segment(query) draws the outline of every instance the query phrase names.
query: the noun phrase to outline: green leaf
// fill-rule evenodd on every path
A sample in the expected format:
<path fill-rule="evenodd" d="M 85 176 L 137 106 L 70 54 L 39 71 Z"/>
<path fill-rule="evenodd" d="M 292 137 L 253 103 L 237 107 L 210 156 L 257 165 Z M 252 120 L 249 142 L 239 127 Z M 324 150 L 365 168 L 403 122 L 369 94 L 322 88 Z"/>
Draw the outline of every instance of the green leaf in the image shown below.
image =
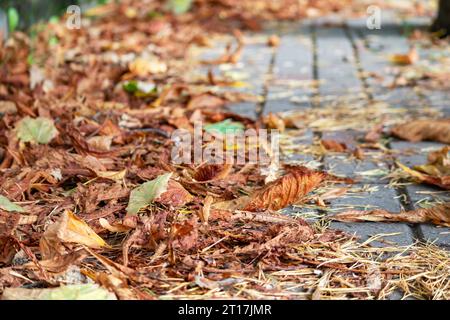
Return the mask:
<path fill-rule="evenodd" d="M 142 209 L 150 204 L 163 193 L 167 190 L 168 183 L 172 173 L 167 173 L 159 176 L 155 179 L 144 183 L 131 191 L 128 205 L 126 209 L 127 214 L 134 215 L 138 213 Z"/>
<path fill-rule="evenodd" d="M 17 123 L 16 128 L 16 133 L 21 142 L 29 142 L 42 144 L 46 144 L 50 142 L 58 133 L 58 132 L 52 120 L 47 118 L 41 117 L 34 119 L 29 117 L 25 117 Z"/>
<path fill-rule="evenodd" d="M 226 119 L 226 120 L 219 122 L 211 124 L 205 125 L 205 130 L 208 132 L 216 131 L 222 134 L 226 134 L 228 132 L 233 132 L 241 130 L 244 130 L 245 126 L 242 123 L 238 122 L 234 122 L 230 119 Z"/>
<path fill-rule="evenodd" d="M 147 13 L 147 17 L 150 19 L 157 19 L 163 17 L 163 14 L 161 12 L 155 11 L 151 11 Z"/>
<path fill-rule="evenodd" d="M 9 30 L 10 32 L 14 32 L 18 26 L 20 20 L 18 11 L 14 8 L 9 8 L 7 13 L 8 17 L 8 24 Z"/>
<path fill-rule="evenodd" d="M 59 22 L 59 17 L 54 15 L 55 16 L 51 16 L 49 20 L 49 23 L 51 23 L 55 24 Z"/>
<path fill-rule="evenodd" d="M 12 202 L 7 198 L 1 195 L 0 196 L 0 208 L 9 212 L 14 212 L 12 211 L 19 212 L 25 212 L 26 210 L 20 206 L 15 204 Z"/>
<path fill-rule="evenodd" d="M 27 57 L 27 61 L 28 65 L 33 65 L 35 63 L 35 59 L 33 53 L 30 53 Z"/>
<path fill-rule="evenodd" d="M 138 81 L 132 80 L 123 84 L 123 88 L 126 92 L 130 93 L 134 93 L 138 90 L 138 86 L 137 82 Z"/>
<path fill-rule="evenodd" d="M 145 82 L 133 80 L 132 80 L 125 82 L 123 85 L 123 89 L 127 92 L 133 94 L 137 97 L 148 97 L 155 96 L 158 94 L 158 90 L 157 86 L 153 83 L 149 82 Z"/>
<path fill-rule="evenodd" d="M 117 300 L 116 296 L 111 292 L 106 289 L 101 287 L 96 284 L 78 284 L 76 285 L 69 285 L 56 288 L 46 289 L 36 289 L 14 288 L 5 288 L 2 299 L 7 300 Z"/>
<path fill-rule="evenodd" d="M 169 7 L 172 12 L 178 15 L 178 14 L 182 14 L 188 12 L 190 9 L 192 5 L 192 0 L 169 0 Z"/>
<path fill-rule="evenodd" d="M 55 46 L 59 43 L 59 39 L 55 36 L 54 35 L 50 37 L 49 40 L 49 46 Z"/>

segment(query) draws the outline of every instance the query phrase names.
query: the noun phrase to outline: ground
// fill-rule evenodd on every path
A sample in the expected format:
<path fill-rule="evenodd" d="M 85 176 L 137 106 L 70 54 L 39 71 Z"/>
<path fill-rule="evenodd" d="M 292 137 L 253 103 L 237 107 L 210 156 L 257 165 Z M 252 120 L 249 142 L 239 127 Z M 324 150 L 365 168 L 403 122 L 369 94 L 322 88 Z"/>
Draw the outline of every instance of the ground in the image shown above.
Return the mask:
<path fill-rule="evenodd" d="M 229 106 L 233 112 L 254 118 L 272 113 L 307 110 L 311 108 L 350 105 L 363 109 L 380 102 L 412 112 L 419 109 L 426 110 L 430 108 L 446 115 L 450 114 L 449 93 L 446 89 L 425 87 L 419 84 L 412 86 L 391 88 L 387 85 L 394 80 L 393 67 L 389 59 L 391 55 L 406 53 L 410 50 L 410 43 L 405 34 L 406 27 L 426 30 L 428 19 L 401 19 L 392 12 L 384 12 L 381 30 L 367 30 L 365 19 L 330 18 L 305 22 L 300 24 L 280 23 L 269 27 L 264 34 L 247 34 L 246 42 L 255 42 L 245 47 L 241 61 L 234 71 L 246 75 L 253 87 L 242 90 L 264 97 L 262 103 L 239 103 Z M 299 147 L 297 151 L 285 152 L 285 160 L 304 164 L 316 160 L 318 166 L 342 176 L 355 178 L 358 182 L 352 189 L 349 196 L 333 201 L 329 209 L 311 209 L 310 216 L 318 217 L 352 208 L 363 209 L 379 208 L 396 212 L 419 208 L 421 203 L 450 200 L 448 192 L 427 186 L 410 183 L 392 184 L 385 176 L 393 164 L 393 159 L 383 159 L 384 155 L 373 152 L 362 161 L 345 154 L 329 154 L 316 157 L 304 153 Z M 419 241 L 429 241 L 446 248 L 450 247 L 450 229 L 426 224 L 414 225 L 403 223 L 349 223 L 335 222 L 331 226 L 353 233 L 363 241 L 377 234 L 386 234 L 382 242 L 406 245 Z M 431 142 L 407 142 L 392 138 L 389 143 L 395 159 L 409 166 L 425 164 L 429 151 L 441 148 L 446 144 Z M 346 141 L 357 140 L 358 130 L 343 130 L 325 127 L 288 135 L 305 145 L 312 144 L 315 139 L 334 139 Z M 275 48 L 266 47 L 266 37 L 271 34 L 280 34 L 280 45 Z M 420 49 L 420 57 L 425 60 L 437 53 L 432 49 Z M 204 53 L 205 59 L 220 54 L 222 48 L 219 44 L 214 50 Z M 302 216 L 303 209 L 293 207 L 285 210 L 286 214 Z"/>
<path fill-rule="evenodd" d="M 264 299 L 449 299 L 449 204 L 450 96 L 449 92 L 450 56 L 448 42 L 426 32 L 431 22 L 420 3 L 394 2 L 404 9 L 392 9 L 392 1 L 376 1 L 382 13 L 378 30 L 366 25 L 366 1 L 309 1 L 307 7 L 294 0 L 278 2 L 232 0 L 196 1 L 192 10 L 180 15 L 173 14 L 163 1 L 121 0 L 83 11 L 82 24 L 69 29 L 64 16 L 34 27 L 30 34 L 15 32 L 0 47 L 0 294 L 2 299 L 76 298 L 85 295 L 102 299 L 198 299 L 221 298 Z M 256 149 L 254 143 L 240 144 L 220 135 L 213 142 L 196 138 L 196 123 L 206 124 L 201 132 L 266 128 L 272 138 L 278 131 L 281 162 L 265 143 L 258 146 L 269 154 L 270 162 L 218 164 L 205 159 L 176 163 L 173 151 L 181 146 L 208 149 L 212 144 L 221 150 Z M 194 140 L 185 141 L 177 134 L 182 131 Z"/>

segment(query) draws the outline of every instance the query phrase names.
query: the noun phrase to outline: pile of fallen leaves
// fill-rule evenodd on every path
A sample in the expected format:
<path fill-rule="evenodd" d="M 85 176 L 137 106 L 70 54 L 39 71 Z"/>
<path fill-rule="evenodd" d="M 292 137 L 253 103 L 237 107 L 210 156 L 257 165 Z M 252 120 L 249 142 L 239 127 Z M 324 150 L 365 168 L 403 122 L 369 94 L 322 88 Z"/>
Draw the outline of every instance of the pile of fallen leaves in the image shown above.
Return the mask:
<path fill-rule="evenodd" d="M 247 298 L 384 298 L 398 288 L 411 295 L 448 299 L 448 279 L 441 278 L 448 273 L 448 255 L 437 247 L 372 248 L 369 241 L 362 244 L 343 232 L 308 224 L 304 220 L 281 215 L 277 210 L 315 200 L 307 195 L 321 186 L 353 182 L 348 179 L 301 166 L 281 164 L 273 175 L 258 164 L 233 165 L 208 163 L 176 165 L 171 162 L 171 150 L 175 142 L 169 138 L 175 129 L 194 130 L 194 123 L 200 121 L 217 130 L 232 127 L 258 129 L 269 122 L 242 117 L 226 110 L 225 103 L 240 96 L 210 91 L 208 87 L 219 80 L 206 77 L 203 83 L 194 82 L 186 76 L 194 64 L 187 50 L 192 46 L 207 46 L 209 39 L 207 32 L 211 14 L 223 9 L 215 18 L 236 20 L 255 27 L 253 21 L 298 17 L 299 1 L 220 1 L 196 1 L 197 11 L 177 17 L 164 13 L 160 2 L 124 1 L 90 9 L 84 28 L 68 32 L 63 22 L 46 24 L 33 38 L 17 32 L 0 47 L 0 291 L 4 299 L 61 299 L 81 298 L 107 299 L 200 298 L 224 297 Z M 448 203 L 441 208 L 397 215 L 396 220 L 414 222 L 431 221 L 448 225 Z M 229 49 L 212 64 L 233 63 L 239 60 L 239 49 L 244 45 L 241 32 L 235 31 L 237 50 Z M 378 220 L 391 217 L 385 212 L 345 213 L 335 219 Z M 256 4 L 257 11 L 243 10 Z M 245 12 L 258 12 L 247 18 Z"/>

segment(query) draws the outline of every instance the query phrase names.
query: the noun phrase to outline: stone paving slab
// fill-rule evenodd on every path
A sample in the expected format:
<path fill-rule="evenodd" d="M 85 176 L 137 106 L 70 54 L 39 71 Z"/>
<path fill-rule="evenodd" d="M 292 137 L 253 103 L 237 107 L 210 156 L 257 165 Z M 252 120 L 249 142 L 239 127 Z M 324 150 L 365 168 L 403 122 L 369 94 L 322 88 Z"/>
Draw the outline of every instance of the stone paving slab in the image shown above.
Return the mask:
<path fill-rule="evenodd" d="M 357 71 L 354 64 L 353 50 L 351 45 L 346 36 L 345 31 L 341 28 L 321 28 L 316 30 L 317 44 L 319 87 L 319 91 L 321 95 L 343 95 L 351 93 L 362 92 L 362 85 L 358 77 Z"/>
<path fill-rule="evenodd" d="M 426 164 L 428 162 L 427 158 L 429 152 L 439 150 L 446 145 L 440 143 L 432 142 L 425 141 L 412 143 L 412 142 L 398 140 L 394 140 L 389 144 L 393 150 L 400 151 L 400 154 L 396 156 L 397 160 L 403 164 L 410 167 Z"/>
<path fill-rule="evenodd" d="M 325 155 L 323 160 L 325 169 L 337 175 L 351 178 L 360 183 L 368 183 L 385 184 L 389 183 L 389 180 L 384 178 L 389 171 L 389 165 L 383 161 L 384 157 L 378 152 L 371 150 L 363 150 L 365 157 L 363 160 L 358 159 L 350 154 L 357 144 L 357 141 L 363 138 L 366 133 L 353 130 L 322 132 L 322 140 L 332 140 L 346 144 L 348 151 L 344 153 L 328 153 Z"/>
<path fill-rule="evenodd" d="M 235 64 L 215 65 L 206 65 L 199 69 L 205 76 L 210 69 L 216 78 L 224 78 L 242 83 L 242 85 L 231 87 L 226 87 L 226 91 L 233 91 L 245 93 L 253 95 L 255 98 L 263 96 L 265 92 L 265 88 L 273 54 L 272 48 L 269 48 L 266 43 L 267 35 L 253 34 L 246 34 L 244 38 L 245 44 L 242 51 L 239 62 Z M 236 45 L 235 39 L 227 38 L 215 44 L 213 48 L 203 51 L 201 55 L 201 60 L 210 61 L 216 59 L 222 55 L 225 51 L 227 44 L 231 42 L 234 49 Z M 256 119 L 258 114 L 257 110 L 259 102 L 239 102 L 228 105 L 230 111 L 255 119 Z"/>
<path fill-rule="evenodd" d="M 396 190 L 380 185 L 356 185 L 351 189 L 362 189 L 361 191 L 335 199 L 331 200 L 331 207 L 338 212 L 348 210 L 359 210 L 384 209 L 396 212 L 400 211 L 401 209 Z M 382 246 L 394 244 L 399 245 L 408 245 L 414 242 L 413 232 L 409 225 L 404 223 L 388 223 L 370 222 L 354 223 L 332 222 L 331 227 L 345 231 L 350 234 L 354 234 L 364 241 L 373 236 L 379 234 L 389 235 L 374 243 L 374 244 Z M 367 189 L 370 191 L 363 191 Z"/>
<path fill-rule="evenodd" d="M 389 168 L 387 164 L 383 162 L 353 159 L 349 159 L 348 156 L 342 155 L 326 155 L 324 158 L 324 169 L 336 175 L 353 179 L 360 183 L 366 183 L 385 184 L 389 183 L 389 179 L 382 179 L 389 173 Z"/>
<path fill-rule="evenodd" d="M 422 185 L 411 184 L 406 187 L 411 201 L 414 208 L 420 208 L 428 203 L 441 202 L 450 202 L 450 193 L 446 191 L 428 186 Z M 433 242 L 438 245 L 450 248 L 450 228 L 436 226 L 428 224 L 422 224 L 418 226 L 418 227 L 424 239 Z"/>
<path fill-rule="evenodd" d="M 289 34 L 280 36 L 280 44 L 276 51 L 271 82 L 268 90 L 267 101 L 264 108 L 264 115 L 273 112 L 280 112 L 309 107 L 311 106 L 311 97 L 313 93 L 312 83 L 313 79 L 313 48 L 309 28 L 299 28 L 297 34 Z"/>

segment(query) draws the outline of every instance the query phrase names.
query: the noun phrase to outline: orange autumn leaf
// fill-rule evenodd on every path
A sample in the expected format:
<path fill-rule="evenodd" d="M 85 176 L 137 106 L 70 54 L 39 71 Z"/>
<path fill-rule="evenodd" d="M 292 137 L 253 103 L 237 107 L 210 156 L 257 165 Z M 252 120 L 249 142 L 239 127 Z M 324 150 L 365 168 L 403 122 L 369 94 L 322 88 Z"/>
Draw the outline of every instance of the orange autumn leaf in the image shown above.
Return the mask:
<path fill-rule="evenodd" d="M 149 57 L 147 58 L 137 58 L 129 64 L 129 69 L 132 74 L 142 77 L 144 77 L 150 74 L 156 74 L 163 73 L 167 71 L 167 65 L 156 57 Z"/>
<path fill-rule="evenodd" d="M 390 57 L 391 62 L 395 64 L 402 65 L 409 65 L 414 64 L 419 60 L 419 56 L 417 50 L 413 46 L 407 54 L 395 54 Z"/>
<path fill-rule="evenodd" d="M 433 141 L 445 143 L 450 144 L 450 119 L 442 119 L 440 120 L 417 120 L 395 126 L 391 131 L 391 134 L 396 137 L 405 140 L 413 142 L 426 141 Z"/>
<path fill-rule="evenodd" d="M 56 253 L 60 253 L 62 248 L 62 243 L 74 243 L 84 245 L 91 248 L 97 248 L 108 247 L 107 243 L 90 228 L 89 225 L 70 211 L 65 211 L 59 219 L 47 228 L 42 237 L 40 243 L 40 247 L 41 253 L 44 259 L 53 257 Z"/>
<path fill-rule="evenodd" d="M 271 112 L 264 118 L 264 122 L 268 129 L 275 129 L 281 131 L 279 132 L 284 132 L 285 128 L 285 123 L 283 119 L 279 116 Z"/>
<path fill-rule="evenodd" d="M 250 200 L 245 206 L 244 210 L 249 211 L 279 210 L 291 204 L 298 202 L 303 197 L 318 186 L 326 177 L 326 173 L 311 170 L 305 167 L 297 167 L 289 170 L 289 173 L 278 179 L 268 184 L 262 189 L 251 196 Z"/>
<path fill-rule="evenodd" d="M 418 171 L 407 167 L 401 164 L 402 163 L 397 163 L 397 165 L 412 177 L 420 183 L 422 183 L 434 185 L 440 187 L 444 189 L 450 190 L 450 176 L 439 177 L 435 177 Z"/>
<path fill-rule="evenodd" d="M 360 222 L 364 221 L 381 222 L 396 222 L 419 223 L 433 223 L 437 225 L 450 227 L 450 203 L 443 203 L 430 208 L 426 208 L 403 212 L 398 213 L 394 213 L 379 209 L 368 211 L 363 211 L 351 210 L 337 214 L 332 217 L 333 220 L 344 222 Z"/>
<path fill-rule="evenodd" d="M 428 156 L 428 163 L 423 165 L 418 165 L 411 169 L 398 162 L 397 164 L 400 168 L 407 173 L 413 178 L 420 183 L 424 183 L 434 185 L 440 187 L 444 189 L 450 190 L 450 160 L 448 156 L 449 155 L 450 147 L 447 146 L 437 151 L 431 152 Z"/>
<path fill-rule="evenodd" d="M 194 175 L 195 180 L 203 182 L 222 179 L 229 175 L 230 172 L 232 168 L 232 164 L 206 164 L 198 168 Z"/>
<path fill-rule="evenodd" d="M 273 47 L 278 47 L 280 44 L 280 39 L 277 35 L 273 35 L 269 37 L 267 42 L 268 46 Z"/>
<path fill-rule="evenodd" d="M 205 93 L 197 95 L 191 97 L 189 102 L 186 108 L 189 110 L 199 109 L 202 108 L 209 109 L 219 108 L 224 105 L 225 101 L 221 98 L 211 94 Z"/>
<path fill-rule="evenodd" d="M 320 141 L 321 144 L 326 150 L 334 152 L 345 152 L 347 149 L 347 145 L 344 143 L 334 140 L 326 140 L 324 139 Z"/>
<path fill-rule="evenodd" d="M 193 197 L 181 184 L 174 180 L 169 180 L 167 190 L 160 195 L 159 197 L 155 199 L 155 202 L 176 207 L 180 207 L 191 201 L 192 201 Z"/>

